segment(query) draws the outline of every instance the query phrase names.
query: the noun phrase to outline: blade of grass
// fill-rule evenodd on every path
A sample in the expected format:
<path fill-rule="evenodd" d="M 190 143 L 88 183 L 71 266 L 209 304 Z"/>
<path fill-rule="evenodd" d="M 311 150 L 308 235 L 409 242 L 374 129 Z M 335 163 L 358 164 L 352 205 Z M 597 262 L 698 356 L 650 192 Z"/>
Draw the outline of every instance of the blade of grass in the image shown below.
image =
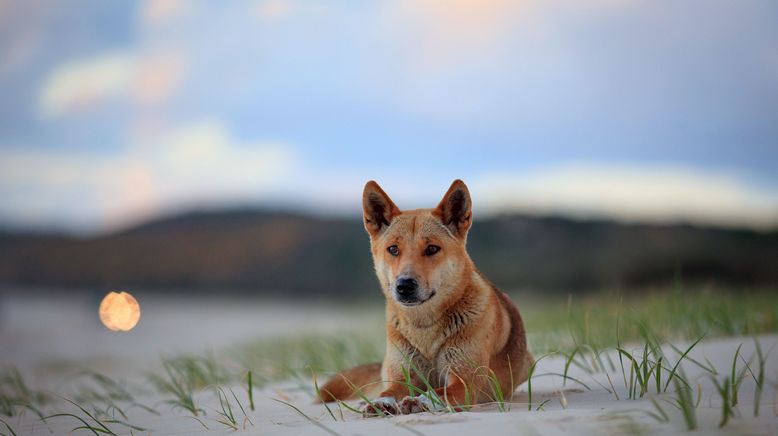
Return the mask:
<path fill-rule="evenodd" d="M 733 360 L 731 370 L 730 386 L 731 400 L 731 406 L 733 407 L 737 406 L 738 402 L 738 394 L 739 388 L 745 375 L 745 369 L 739 373 L 737 371 L 737 362 L 743 344 L 741 343 L 736 350 Z"/>
<path fill-rule="evenodd" d="M 5 420 L 1 419 L 0 418 L 0 423 L 2 423 L 6 428 L 10 434 L 12 436 L 17 436 L 17 434 L 14 430 Z"/>
<path fill-rule="evenodd" d="M 536 411 L 544 410 L 543 408 L 545 405 L 546 404 L 552 400 L 550 399 L 546 399 L 537 406 Z"/>
<path fill-rule="evenodd" d="M 94 427 L 90 425 L 87 421 L 77 415 L 70 413 L 59 413 L 46 416 L 45 419 L 48 419 L 58 417 L 70 417 L 75 419 L 83 423 L 83 426 L 77 427 L 70 432 L 80 429 L 84 429 L 89 430 L 97 436 L 100 436 L 100 433 L 114 434 L 109 431 L 106 431 L 100 428 Z"/>
<path fill-rule="evenodd" d="M 679 359 L 673 367 L 669 374 L 668 379 L 665 385 L 665 392 L 669 386 L 669 385 L 675 376 L 679 366 L 684 359 L 691 351 L 704 337 L 704 335 L 702 335 L 687 348 L 681 355 Z"/>
<path fill-rule="evenodd" d="M 249 402 L 250 408 L 251 411 L 255 411 L 255 407 L 253 395 L 253 380 L 252 371 L 248 371 L 247 381 L 247 385 Z"/>
<path fill-rule="evenodd" d="M 278 402 L 287 406 L 291 408 L 307 420 L 324 431 L 332 435 L 336 436 L 340 436 L 340 434 L 310 417 L 303 412 L 298 408 L 290 403 L 279 399 L 271 398 L 271 400 Z"/>
<path fill-rule="evenodd" d="M 309 367 L 311 374 L 314 388 L 315 392 L 317 398 L 322 398 L 320 389 L 318 385 L 317 378 L 313 368 Z M 337 419 L 332 411 L 326 402 L 322 402 L 325 408 L 334 421 L 337 421 Z"/>

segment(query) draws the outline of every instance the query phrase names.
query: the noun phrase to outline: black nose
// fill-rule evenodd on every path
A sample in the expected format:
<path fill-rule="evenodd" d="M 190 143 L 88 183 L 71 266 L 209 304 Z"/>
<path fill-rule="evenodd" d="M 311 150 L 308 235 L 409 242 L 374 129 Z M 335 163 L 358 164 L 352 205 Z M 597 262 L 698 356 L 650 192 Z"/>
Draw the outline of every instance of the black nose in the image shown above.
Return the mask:
<path fill-rule="evenodd" d="M 402 278 L 397 280 L 396 285 L 396 289 L 397 293 L 401 296 L 408 296 L 416 292 L 418 285 L 415 279 L 409 278 Z"/>

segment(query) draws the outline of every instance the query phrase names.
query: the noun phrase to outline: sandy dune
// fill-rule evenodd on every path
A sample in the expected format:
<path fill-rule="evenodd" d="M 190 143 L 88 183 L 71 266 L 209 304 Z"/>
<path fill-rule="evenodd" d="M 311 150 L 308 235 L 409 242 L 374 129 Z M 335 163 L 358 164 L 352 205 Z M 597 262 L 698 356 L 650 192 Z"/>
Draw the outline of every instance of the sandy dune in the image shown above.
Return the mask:
<path fill-rule="evenodd" d="M 166 404 L 165 399 L 150 391 L 144 398 L 144 403 L 153 405 L 162 415 L 158 416 L 139 408 L 128 409 L 129 421 L 148 430 L 136 434 L 266 434 L 320 435 L 325 434 L 428 435 L 483 434 L 507 431 L 511 434 L 591 434 L 678 433 L 687 431 L 681 413 L 673 403 L 676 395 L 672 385 L 666 393 L 656 394 L 654 384 L 644 398 L 629 400 L 616 353 L 611 351 L 603 360 L 615 362 L 615 367 L 592 373 L 576 365 L 570 367 L 569 376 L 581 382 L 563 382 L 563 378 L 555 375 L 564 372 L 565 359 L 557 356 L 546 357 L 538 365 L 533 381 L 533 398 L 530 406 L 526 383 L 515 392 L 509 412 L 500 412 L 495 404 L 479 406 L 468 412 L 453 414 L 439 412 L 384 418 L 366 418 L 333 405 L 334 420 L 321 405 L 313 403 L 310 383 L 302 381 L 278 383 L 254 391 L 256 411 L 246 410 L 246 418 L 232 399 L 233 410 L 240 425 L 237 431 L 217 422 L 219 402 L 212 389 L 198 392 L 194 401 L 206 412 L 195 419 L 189 413 Z M 2 364 L 17 364 L 24 372 L 38 373 L 46 360 L 57 358 L 81 363 L 86 366 L 108 356 L 101 366 L 113 368 L 142 367 L 162 350 L 167 350 L 181 335 L 168 323 L 168 335 L 154 341 L 141 328 L 133 335 L 105 337 L 120 339 L 103 341 L 103 336 L 112 334 L 93 328 L 94 320 L 85 321 L 69 311 L 64 303 L 55 312 L 61 313 L 40 324 L 37 329 L 28 326 L 25 331 L 24 311 L 46 310 L 34 305 L 24 308 L 19 301 L 6 301 L 5 307 L 16 309 L 13 316 L 6 319 L 0 338 L 3 349 Z M 717 428 L 722 415 L 722 401 L 706 371 L 687 359 L 682 366 L 692 387 L 694 400 L 700 399 L 695 413 L 699 426 L 698 434 L 758 434 L 773 435 L 778 433 L 778 361 L 775 357 L 778 335 L 758 336 L 763 351 L 774 350 L 765 367 L 766 380 L 759 416 L 754 418 L 755 382 L 747 373 L 740 387 L 736 414 L 722 431 Z M 739 369 L 756 353 L 753 337 L 704 340 L 688 356 L 700 362 L 709 362 L 717 369 L 719 381 L 729 374 L 736 349 L 742 344 Z M 248 322 L 261 331 L 269 319 L 289 327 L 310 325 L 312 319 L 325 318 L 320 311 L 281 314 L 279 307 L 274 307 L 263 321 L 252 321 L 257 312 L 247 310 L 244 320 L 238 307 L 233 314 L 233 322 L 224 326 L 219 336 L 234 334 L 239 341 Z M 71 417 L 50 418 L 44 423 L 30 412 L 5 420 L 20 434 L 49 435 L 67 434 L 80 423 Z M 176 351 L 197 351 L 197 341 L 180 340 Z M 336 315 L 319 330 L 345 327 Z M 246 408 L 246 386 L 231 386 Z M 650 414 L 659 414 L 651 398 L 667 414 L 670 422 L 662 422 Z M 157 330 L 154 310 L 149 310 L 143 322 Z M 123 373 L 130 382 L 140 382 L 139 371 Z M 58 323 L 58 330 L 43 339 L 48 323 Z M 313 421 L 300 415 L 291 407 L 274 400 L 285 401 L 297 407 Z M 189 314 L 180 319 L 173 316 L 177 324 L 203 314 Z M 668 347 L 664 351 L 674 362 L 679 354 Z M 120 434 L 127 428 L 114 425 L 110 428 Z M 78 411 L 63 404 L 58 410 Z M 756 370 L 756 360 L 750 360 L 751 369 Z M 113 363 L 127 357 L 123 366 Z M 198 344 L 212 346 L 207 339 Z M 196 333 L 203 327 L 191 326 Z M 130 352 L 137 346 L 138 353 Z"/>

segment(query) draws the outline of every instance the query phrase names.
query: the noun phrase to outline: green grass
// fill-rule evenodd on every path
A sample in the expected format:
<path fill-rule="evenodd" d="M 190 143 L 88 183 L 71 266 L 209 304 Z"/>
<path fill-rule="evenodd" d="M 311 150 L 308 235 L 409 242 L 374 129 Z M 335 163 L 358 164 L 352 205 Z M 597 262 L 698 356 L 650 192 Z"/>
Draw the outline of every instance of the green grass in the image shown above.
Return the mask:
<path fill-rule="evenodd" d="M 76 385 L 72 398 L 75 402 L 83 404 L 90 404 L 95 415 L 114 419 L 117 413 L 127 419 L 124 409 L 138 408 L 159 416 L 159 411 L 137 401 L 134 394 L 130 392 L 131 388 L 101 373 L 91 370 L 83 370 L 76 374 L 71 383 Z"/>
<path fill-rule="evenodd" d="M 27 410 L 31 411 L 40 417 L 43 416 L 41 411 L 45 406 L 51 402 L 51 396 L 43 391 L 31 388 L 17 369 L 13 367 L 0 369 L 0 415 L 8 417 L 16 416 L 22 411 Z"/>
<path fill-rule="evenodd" d="M 319 389 L 318 380 L 315 371 L 311 368 L 311 378 L 316 398 L 322 398 L 320 387 Z M 331 416 L 334 421 L 338 421 L 338 420 L 330 407 L 327 403 L 323 403 L 324 406 L 329 415 Z M 341 416 L 342 419 L 342 413 Z"/>
<path fill-rule="evenodd" d="M 778 292 L 727 293 L 702 290 L 695 292 L 666 291 L 623 296 L 605 293 L 563 298 L 512 297 L 519 306 L 525 323 L 531 350 L 537 355 L 553 352 L 562 352 L 568 357 L 568 368 L 574 365 L 591 373 L 616 368 L 617 362 L 609 361 L 602 350 L 623 348 L 623 344 L 648 343 L 650 357 L 654 357 L 651 367 L 642 367 L 641 371 L 668 366 L 668 357 L 654 356 L 659 344 L 735 335 L 751 335 L 778 331 Z M 328 335 L 307 335 L 259 340 L 239 345 L 224 351 L 218 358 L 222 365 L 237 369 L 227 377 L 238 381 L 251 369 L 256 387 L 277 380 L 308 376 L 311 368 L 323 377 L 362 363 L 381 361 L 385 350 L 382 308 L 377 306 L 358 309 L 375 313 L 375 322 L 362 327 L 359 332 L 343 331 Z M 663 390 L 668 390 L 671 378 L 662 378 Z M 617 325 L 618 335 L 613 334 Z M 657 380 L 651 375 L 652 384 Z"/>
<path fill-rule="evenodd" d="M 528 410 L 542 410 L 545 403 L 533 404 L 532 379 L 542 376 L 559 376 L 565 384 L 571 381 L 590 389 L 584 382 L 570 378 L 568 372 L 572 365 L 592 373 L 623 368 L 624 383 L 629 399 L 643 398 L 648 393 L 675 395 L 674 405 L 680 410 L 688 429 L 697 428 L 695 410 L 701 398 L 699 388 L 695 403 L 692 384 L 681 374 L 681 363 L 698 366 L 713 376 L 719 373 L 707 360 L 700 362 L 688 356 L 701 340 L 722 336 L 748 335 L 778 331 L 778 296 L 771 293 L 728 294 L 709 291 L 687 292 L 677 291 L 625 297 L 605 294 L 539 302 L 514 298 L 521 307 L 533 351 L 537 356 L 560 355 L 565 357 L 565 368 L 562 374 L 537 374 L 532 366 L 528 384 Z M 345 336 L 354 339 L 353 333 L 334 340 L 330 346 L 341 351 L 335 361 L 319 355 L 316 360 L 319 370 L 335 371 L 380 357 L 384 344 L 383 334 L 379 332 L 360 336 L 347 348 L 341 342 Z M 727 383 L 728 404 L 736 407 L 738 388 L 747 374 L 751 374 L 757 384 L 755 411 L 757 415 L 761 388 L 764 381 L 764 354 L 759 348 L 756 363 L 751 369 L 751 361 L 736 353 Z M 489 381 L 489 373 L 484 373 L 498 410 L 509 410 L 510 403 L 497 384 Z M 406 383 L 412 395 L 429 395 L 430 386 L 426 386 L 424 374 L 415 374 L 422 382 L 422 389 L 410 387 L 413 365 L 407 365 Z M 659 413 L 653 413 L 664 421 L 670 420 L 652 397 Z M 301 357 L 295 355 L 283 369 L 290 370 Z M 611 361 L 609 350 L 618 350 L 619 362 Z M 674 342 L 687 341 L 691 344 L 679 349 Z M 618 397 L 612 382 L 610 388 L 601 386 Z M 673 350 L 668 355 L 662 348 L 668 345 Z M 738 359 L 745 364 L 735 371 Z M 327 342 L 325 337 L 314 340 Z"/>
<path fill-rule="evenodd" d="M 8 433 L 0 433 L 0 434 L 5 435 L 7 434 L 11 436 L 17 436 L 17 434 L 13 428 L 6 421 L 2 419 L 0 419 L 0 425 L 1 423 Z"/>
<path fill-rule="evenodd" d="M 252 371 L 249 370 L 247 374 L 247 394 L 249 402 L 250 409 L 251 411 L 255 411 L 255 407 L 253 393 L 253 387 L 254 389 Z"/>
<path fill-rule="evenodd" d="M 117 419 L 113 417 L 101 418 L 90 412 L 83 406 L 67 398 L 61 398 L 65 401 L 76 407 L 82 414 L 66 412 L 56 413 L 44 417 L 43 420 L 48 420 L 54 418 L 70 418 L 74 419 L 80 424 L 69 431 L 72 433 L 81 430 L 89 431 L 98 436 L 102 434 L 117 435 L 107 424 L 119 425 L 128 429 L 142 432 L 147 431 L 146 429 L 129 423 L 125 420 Z"/>
<path fill-rule="evenodd" d="M 548 356 L 560 356 L 565 360 L 563 373 L 537 373 L 534 364 L 527 384 L 529 412 L 543 410 L 550 400 L 538 401 L 533 397 L 533 379 L 546 376 L 560 377 L 563 385 L 573 383 L 589 390 L 594 387 L 570 376 L 569 371 L 574 367 L 588 373 L 621 372 L 623 380 L 608 378 L 609 386 L 599 385 L 620 400 L 638 399 L 649 395 L 655 411 L 646 412 L 662 423 L 670 421 L 669 416 L 651 395 L 658 394 L 679 410 L 689 430 L 697 427 L 695 412 L 701 397 L 698 383 L 696 403 L 692 386 L 682 373 L 682 364 L 698 366 L 712 379 L 723 402 L 721 426 L 727 425 L 737 414 L 739 388 L 747 377 L 756 384 L 753 415 L 758 417 L 765 380 L 765 363 L 773 350 L 762 351 L 757 341 L 755 356 L 746 357 L 737 349 L 730 368 L 716 368 L 704 358 L 696 360 L 688 356 L 700 340 L 733 335 L 747 336 L 778 331 L 778 292 L 723 293 L 704 290 L 692 292 L 678 288 L 672 291 L 624 295 L 606 293 L 571 297 L 545 298 L 514 296 L 523 316 L 531 348 L 538 361 Z M 215 389 L 219 402 L 215 420 L 233 431 L 249 422 L 243 403 L 228 386 L 245 386 L 247 408 L 254 412 L 254 389 L 274 381 L 295 379 L 314 397 L 318 392 L 317 375 L 324 379 L 336 372 L 358 364 L 381 360 L 385 351 L 382 308 L 376 306 L 362 309 L 374 312 L 374 321 L 356 331 L 345 331 L 324 335 L 303 335 L 258 340 L 232 346 L 204 355 L 183 355 L 163 359 L 159 368 L 149 372 L 146 381 L 164 396 L 172 409 L 180 409 L 207 428 L 195 398 L 205 389 Z M 124 384 L 93 371 L 84 371 L 69 382 L 76 388 L 70 400 L 60 400 L 34 388 L 13 368 L 0 369 L 0 416 L 13 417 L 27 410 L 44 418 L 44 412 L 67 401 L 78 407 L 77 413 L 49 413 L 50 418 L 76 420 L 78 426 L 72 429 L 110 435 L 116 426 L 138 430 L 128 422 L 128 409 L 135 408 L 158 414 L 157 410 L 137 402 L 143 390 Z M 408 358 L 405 367 L 405 382 L 412 394 L 425 395 L 447 413 L 455 410 L 431 392 L 433 384 Z M 495 376 L 485 367 L 480 374 L 497 410 L 510 411 L 513 392 L 503 392 Z M 334 421 L 343 420 L 343 410 L 359 411 L 352 406 L 337 402 L 337 409 L 328 405 L 325 410 Z M 614 383 L 623 383 L 628 398 L 620 398 Z M 469 392 L 463 408 L 469 408 L 476 392 Z M 316 419 L 305 417 L 325 431 L 333 432 Z M 14 432 L 4 419 L 0 425 L 7 432 Z M 413 378 L 422 380 L 420 389 L 411 385 Z M 672 344 L 682 342 L 691 344 L 680 348 Z M 371 400 L 361 393 L 362 400 L 369 404 Z M 280 400 L 300 413 L 300 409 Z"/>
<path fill-rule="evenodd" d="M 317 420 L 309 416 L 297 407 L 290 403 L 282 400 L 277 399 L 273 399 L 273 400 L 286 406 L 290 408 L 300 415 L 312 424 L 316 426 L 325 432 L 334 436 L 340 436 L 340 433 L 338 433 L 326 426 L 321 423 Z"/>
<path fill-rule="evenodd" d="M 219 408 L 216 412 L 218 416 L 216 419 L 217 422 L 233 430 L 238 430 L 240 427 L 238 422 L 238 418 L 234 412 L 232 402 L 223 387 L 219 386 L 215 388 L 215 392 L 219 401 Z M 246 413 L 245 409 L 235 393 L 231 388 L 227 388 L 243 416 L 242 424 L 245 429 L 245 423 L 247 423 L 253 426 L 253 423 Z"/>
<path fill-rule="evenodd" d="M 719 379 L 712 375 L 710 377 L 722 402 L 722 417 L 719 426 L 720 428 L 725 426 L 731 418 L 737 416 L 738 394 L 743 381 L 750 367 L 750 361 L 746 361 L 742 356 L 740 352 L 742 344 L 739 345 L 734 355 L 730 372 L 724 377 L 723 381 L 719 381 Z M 738 370 L 738 361 L 742 359 L 745 365 Z M 761 349 L 758 348 L 757 354 L 761 360 Z M 755 413 L 758 413 L 758 403 L 755 403 Z M 759 392 L 759 386 L 757 381 L 757 392 Z"/>
<path fill-rule="evenodd" d="M 308 374 L 311 369 L 321 374 L 329 374 L 364 363 L 382 360 L 385 349 L 385 342 L 383 330 L 383 313 L 376 309 L 376 322 L 362 333 L 347 331 L 338 332 L 330 335 L 300 335 L 289 337 L 258 340 L 233 347 L 224 353 L 236 366 L 252 370 L 254 385 L 261 386 L 272 381 L 297 377 Z"/>
<path fill-rule="evenodd" d="M 683 377 L 675 377 L 673 381 L 677 397 L 676 398 L 676 403 L 681 412 L 685 423 L 688 430 L 693 430 L 698 427 L 695 410 L 697 405 L 693 403 L 692 396 L 692 390 L 688 383 L 682 383 Z"/>
<path fill-rule="evenodd" d="M 170 397 L 166 402 L 173 406 L 187 411 L 196 417 L 202 410 L 195 404 L 194 392 L 210 385 L 214 385 L 228 380 L 227 375 L 212 377 L 218 364 L 205 358 L 193 357 L 179 357 L 163 361 L 163 374 L 149 373 L 147 377 L 159 392 Z"/>
<path fill-rule="evenodd" d="M 614 328 L 618 323 L 621 342 L 633 342 L 644 339 L 643 329 L 649 325 L 656 339 L 663 342 L 671 342 L 681 340 L 693 340 L 703 335 L 707 337 L 742 335 L 746 336 L 761 333 L 778 331 L 778 294 L 770 291 L 734 293 L 703 290 L 699 291 L 662 291 L 623 295 L 606 293 L 538 301 L 535 297 L 514 296 L 513 300 L 519 305 L 526 326 L 531 347 L 538 354 L 554 350 L 573 351 L 578 344 L 585 344 L 595 349 L 600 349 L 617 346 Z"/>
<path fill-rule="evenodd" d="M 756 357 L 758 365 L 756 374 L 753 370 L 749 361 L 746 361 L 741 355 L 741 361 L 745 364 L 746 368 L 753 379 L 756 387 L 754 394 L 754 404 L 753 413 L 754 417 L 758 417 L 760 412 L 760 407 L 762 395 L 764 389 L 765 377 L 765 371 L 764 369 L 766 360 L 773 350 L 771 349 L 765 354 L 762 349 L 760 343 L 755 338 L 754 341 L 756 352 Z"/>
<path fill-rule="evenodd" d="M 607 293 L 554 299 L 514 296 L 524 318 L 530 346 L 536 356 L 549 355 L 565 355 L 565 369 L 563 374 L 535 373 L 533 377 L 560 376 L 564 383 L 573 382 L 587 389 L 592 389 L 581 381 L 569 377 L 568 372 L 572 365 L 593 373 L 621 368 L 629 398 L 641 398 L 649 392 L 664 393 L 676 382 L 691 390 L 689 382 L 678 374 L 681 362 L 686 361 L 716 375 L 710 363 L 693 360 L 688 355 L 701 339 L 720 336 L 747 335 L 778 331 L 778 296 L 770 292 L 749 292 L 738 294 L 705 290 L 692 292 L 678 288 L 673 291 L 620 295 Z M 276 380 L 298 378 L 308 384 L 310 370 L 324 377 L 357 364 L 381 360 L 385 349 L 383 314 L 379 308 L 365 308 L 375 311 L 375 323 L 361 328 L 359 332 L 348 331 L 329 335 L 309 335 L 260 340 L 230 348 L 217 357 L 222 366 L 221 376 L 213 376 L 217 369 L 206 371 L 211 377 L 198 376 L 194 379 L 211 379 L 209 383 L 245 381 L 246 370 L 252 373 L 252 385 L 260 386 Z M 510 403 L 497 384 L 489 381 L 487 372 L 487 388 L 491 387 L 494 400 L 500 410 L 509 410 Z M 414 374 L 413 365 L 407 365 L 406 383 L 410 385 L 411 374 L 425 381 L 424 374 Z M 670 344 L 676 353 L 673 357 L 662 352 L 662 344 Z M 692 344 L 680 350 L 672 343 L 688 340 Z M 412 393 L 429 395 L 427 385 L 424 389 L 409 388 Z M 601 386 L 619 398 L 611 380 L 609 386 Z M 186 402 L 188 411 L 193 407 L 186 395 L 175 395 Z M 618 361 L 611 360 L 609 350 L 618 350 Z M 530 379 L 527 386 L 530 392 L 529 409 L 533 409 Z M 198 359 L 190 356 L 180 358 L 184 362 Z M 202 382 L 185 384 L 195 389 Z M 222 368 L 240 368 L 232 373 Z M 752 374 L 758 379 L 758 368 Z M 197 374 L 204 371 L 185 371 Z M 311 387 L 311 396 L 317 395 Z"/>
<path fill-rule="evenodd" d="M 494 371 L 487 367 L 482 367 L 480 376 L 486 378 L 486 383 L 490 390 L 492 401 L 497 404 L 498 410 L 502 412 L 509 412 L 511 408 L 512 392 L 506 394 L 502 389 L 498 377 Z M 511 385 L 512 383 L 512 373 L 511 371 Z M 509 398 L 505 398 L 507 394 Z"/>
<path fill-rule="evenodd" d="M 661 356 L 657 345 L 735 335 L 749 335 L 778 331 L 778 293 L 758 292 L 737 294 L 702 290 L 697 292 L 666 291 L 622 296 L 607 293 L 561 298 L 545 298 L 513 296 L 522 313 L 531 349 L 536 356 L 558 351 L 566 356 L 565 377 L 570 367 L 576 366 L 590 373 L 616 369 L 619 362 L 610 361 L 605 350 L 622 348 L 629 356 L 636 355 L 623 344 L 641 343 L 638 364 L 642 383 L 637 387 L 639 396 L 647 391 L 647 381 L 662 383 L 665 392 L 671 383 L 672 374 L 656 379 L 657 371 L 671 363 L 668 356 Z M 358 310 L 375 312 L 374 321 L 357 331 L 342 331 L 331 334 L 309 334 L 258 340 L 236 345 L 220 351 L 218 355 L 195 356 L 185 355 L 166 360 L 164 365 L 195 390 L 211 385 L 233 382 L 245 383 L 246 372 L 251 371 L 253 387 L 260 387 L 270 382 L 298 378 L 307 381 L 311 370 L 323 377 L 362 363 L 381 361 L 385 351 L 382 307 L 369 305 Z M 627 372 L 633 363 L 628 357 L 624 368 Z M 648 362 L 643 358 L 643 351 L 647 352 Z M 693 363 L 705 367 L 705 362 Z"/>

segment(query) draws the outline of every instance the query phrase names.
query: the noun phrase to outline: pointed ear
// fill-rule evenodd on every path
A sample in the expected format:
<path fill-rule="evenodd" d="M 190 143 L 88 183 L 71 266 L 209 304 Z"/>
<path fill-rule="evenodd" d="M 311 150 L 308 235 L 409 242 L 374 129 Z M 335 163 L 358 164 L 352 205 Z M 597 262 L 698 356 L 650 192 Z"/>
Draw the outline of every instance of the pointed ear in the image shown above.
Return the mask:
<path fill-rule="evenodd" d="M 364 225 L 371 238 L 378 236 L 382 231 L 386 229 L 395 217 L 400 214 L 400 210 L 392 201 L 376 182 L 371 180 L 365 185 L 363 193 L 363 211 Z"/>
<path fill-rule="evenodd" d="M 456 236 L 461 239 L 465 239 L 468 231 L 472 223 L 471 200 L 468 188 L 461 180 L 457 179 L 452 184 L 437 207 L 433 212 L 433 215 L 440 219 L 443 224 Z"/>

